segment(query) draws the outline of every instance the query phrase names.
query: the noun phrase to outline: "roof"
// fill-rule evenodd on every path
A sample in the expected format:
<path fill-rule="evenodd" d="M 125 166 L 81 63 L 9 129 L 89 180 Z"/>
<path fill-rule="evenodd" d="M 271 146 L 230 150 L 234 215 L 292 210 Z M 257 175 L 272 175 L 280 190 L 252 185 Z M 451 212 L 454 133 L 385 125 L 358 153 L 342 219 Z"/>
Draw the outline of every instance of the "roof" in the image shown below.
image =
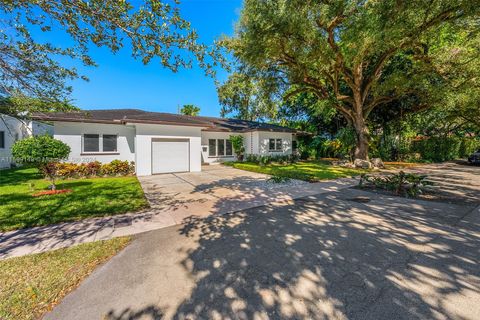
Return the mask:
<path fill-rule="evenodd" d="M 108 109 L 106 110 L 87 110 L 68 112 L 44 113 L 33 113 L 32 118 L 38 120 L 50 121 L 100 123 L 120 124 L 135 123 L 160 124 L 203 127 L 207 131 L 245 132 L 252 131 L 297 132 L 293 129 L 273 124 L 237 119 L 231 119 L 197 116 L 190 116 L 175 114 L 156 112 L 152 112 L 135 109 Z"/>

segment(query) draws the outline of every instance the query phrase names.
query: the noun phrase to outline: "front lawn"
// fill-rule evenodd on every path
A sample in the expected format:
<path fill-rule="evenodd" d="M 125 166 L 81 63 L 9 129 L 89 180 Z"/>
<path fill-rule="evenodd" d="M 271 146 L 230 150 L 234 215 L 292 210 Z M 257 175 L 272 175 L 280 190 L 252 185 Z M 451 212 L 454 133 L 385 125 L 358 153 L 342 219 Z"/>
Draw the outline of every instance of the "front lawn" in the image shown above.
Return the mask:
<path fill-rule="evenodd" d="M 53 308 L 65 295 L 71 291 L 100 264 L 106 261 L 126 246 L 131 238 L 124 237 L 109 240 L 83 244 L 69 248 L 4 260 L 0 262 L 0 319 L 38 319 L 46 312 Z"/>
<path fill-rule="evenodd" d="M 21 168 L 17 169 L 5 170 L 0 171 L 0 230 L 5 231 L 29 227 L 45 225 L 106 215 L 112 215 L 137 210 L 148 205 L 142 190 L 136 177 L 125 177 L 97 178 L 59 181 L 56 189 L 73 189 L 72 193 L 61 194 L 38 197 L 32 197 L 33 194 L 46 189 L 50 183 L 42 178 L 37 169 L 31 168 Z"/>
<path fill-rule="evenodd" d="M 284 165 L 276 163 L 272 163 L 265 166 L 259 164 L 248 162 L 231 162 L 226 164 L 235 168 L 254 172 L 302 180 L 314 182 L 317 181 L 329 179 L 333 179 L 358 175 L 366 171 L 365 170 L 335 166 L 331 165 L 324 161 L 301 161 L 293 164 L 286 164 Z"/>

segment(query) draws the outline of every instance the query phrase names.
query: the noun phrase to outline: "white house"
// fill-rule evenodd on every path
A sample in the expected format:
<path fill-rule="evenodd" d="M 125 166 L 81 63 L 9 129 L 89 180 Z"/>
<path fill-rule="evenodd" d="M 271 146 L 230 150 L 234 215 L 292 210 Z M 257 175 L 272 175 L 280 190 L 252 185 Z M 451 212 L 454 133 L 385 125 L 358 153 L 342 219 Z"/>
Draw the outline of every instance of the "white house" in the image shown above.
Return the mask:
<path fill-rule="evenodd" d="M 11 148 L 14 143 L 18 140 L 33 136 L 46 134 L 53 135 L 53 126 L 51 125 L 36 121 L 32 121 L 24 120 L 2 114 L 0 114 L 0 168 L 9 168 L 13 162 Z"/>
<path fill-rule="evenodd" d="M 106 163 L 116 159 L 136 162 L 136 173 L 140 176 L 164 173 L 201 171 L 201 165 L 225 161 L 236 160 L 230 139 L 231 134 L 244 136 L 246 154 L 267 155 L 290 155 L 296 143 L 296 131 L 286 127 L 264 123 L 234 119 L 227 119 L 208 117 L 198 117 L 145 111 L 133 109 L 116 109 L 112 110 L 93 110 L 77 112 L 35 114 L 34 119 L 54 122 L 54 137 L 71 146 L 70 162 L 83 162 L 98 161 Z"/>

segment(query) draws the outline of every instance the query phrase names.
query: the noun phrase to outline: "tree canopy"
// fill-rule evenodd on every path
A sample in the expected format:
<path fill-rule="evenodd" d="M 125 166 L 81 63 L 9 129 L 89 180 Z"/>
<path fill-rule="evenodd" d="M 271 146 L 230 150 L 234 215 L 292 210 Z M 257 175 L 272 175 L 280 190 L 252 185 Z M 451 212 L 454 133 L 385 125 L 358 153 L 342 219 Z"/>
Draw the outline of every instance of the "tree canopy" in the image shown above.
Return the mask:
<path fill-rule="evenodd" d="M 448 97 L 456 96 L 459 92 L 466 92 L 464 102 L 458 102 L 468 109 L 473 102 L 478 109 L 478 100 L 466 101 L 473 91 L 478 92 L 479 82 L 478 72 L 480 0 L 382 1 L 349 0 L 327 1 L 280 0 L 245 0 L 235 36 L 223 39 L 223 44 L 233 55 L 236 61 L 236 71 L 227 82 L 239 77 L 236 73 L 242 73 L 257 84 L 255 96 L 278 102 L 283 102 L 299 94 L 311 93 L 316 100 L 337 110 L 356 131 L 357 144 L 355 158 L 368 159 L 368 145 L 370 134 L 366 124 L 373 109 L 406 99 L 412 99 L 417 110 L 444 104 Z M 238 105 L 223 97 L 224 104 L 239 110 Z M 263 103 L 277 109 L 283 103 Z"/>
<path fill-rule="evenodd" d="M 182 67 L 190 67 L 194 60 L 210 74 L 214 59 L 207 59 L 209 52 L 213 55 L 213 51 L 205 45 L 198 42 L 198 36 L 187 21 L 181 18 L 177 0 L 146 0 L 141 2 L 108 0 L 87 0 L 69 1 L 52 0 L 44 1 L 28 0 L 26 1 L 0 1 L 0 21 L 2 28 L 0 47 L 0 93 L 1 97 L 32 98 L 55 103 L 67 100 L 72 89 L 68 84 L 69 80 L 82 77 L 74 67 L 68 67 L 59 61 L 65 61 L 65 57 L 79 60 L 86 66 L 96 66 L 89 54 L 89 47 L 94 46 L 107 48 L 114 53 L 126 47 L 130 49 L 134 58 L 139 59 L 145 64 L 156 58 L 163 66 L 175 71 Z M 37 41 L 34 36 L 35 32 L 48 33 L 55 29 L 64 31 L 71 38 L 72 46 L 66 47 L 48 42 Z"/>
<path fill-rule="evenodd" d="M 180 110 L 180 113 L 184 115 L 193 116 L 198 116 L 200 112 L 200 108 L 199 107 L 192 104 L 186 104 L 188 105 L 184 105 Z"/>

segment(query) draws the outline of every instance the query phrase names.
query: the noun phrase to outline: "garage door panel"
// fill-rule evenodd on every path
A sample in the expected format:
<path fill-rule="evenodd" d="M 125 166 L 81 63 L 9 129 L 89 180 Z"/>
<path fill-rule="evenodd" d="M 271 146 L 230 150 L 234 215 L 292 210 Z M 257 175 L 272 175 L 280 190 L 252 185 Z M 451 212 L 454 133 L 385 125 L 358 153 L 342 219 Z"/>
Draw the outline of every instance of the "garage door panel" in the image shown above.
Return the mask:
<path fill-rule="evenodd" d="M 190 156 L 189 147 L 189 139 L 152 139 L 152 173 L 155 174 L 161 173 L 184 172 L 189 171 Z"/>

